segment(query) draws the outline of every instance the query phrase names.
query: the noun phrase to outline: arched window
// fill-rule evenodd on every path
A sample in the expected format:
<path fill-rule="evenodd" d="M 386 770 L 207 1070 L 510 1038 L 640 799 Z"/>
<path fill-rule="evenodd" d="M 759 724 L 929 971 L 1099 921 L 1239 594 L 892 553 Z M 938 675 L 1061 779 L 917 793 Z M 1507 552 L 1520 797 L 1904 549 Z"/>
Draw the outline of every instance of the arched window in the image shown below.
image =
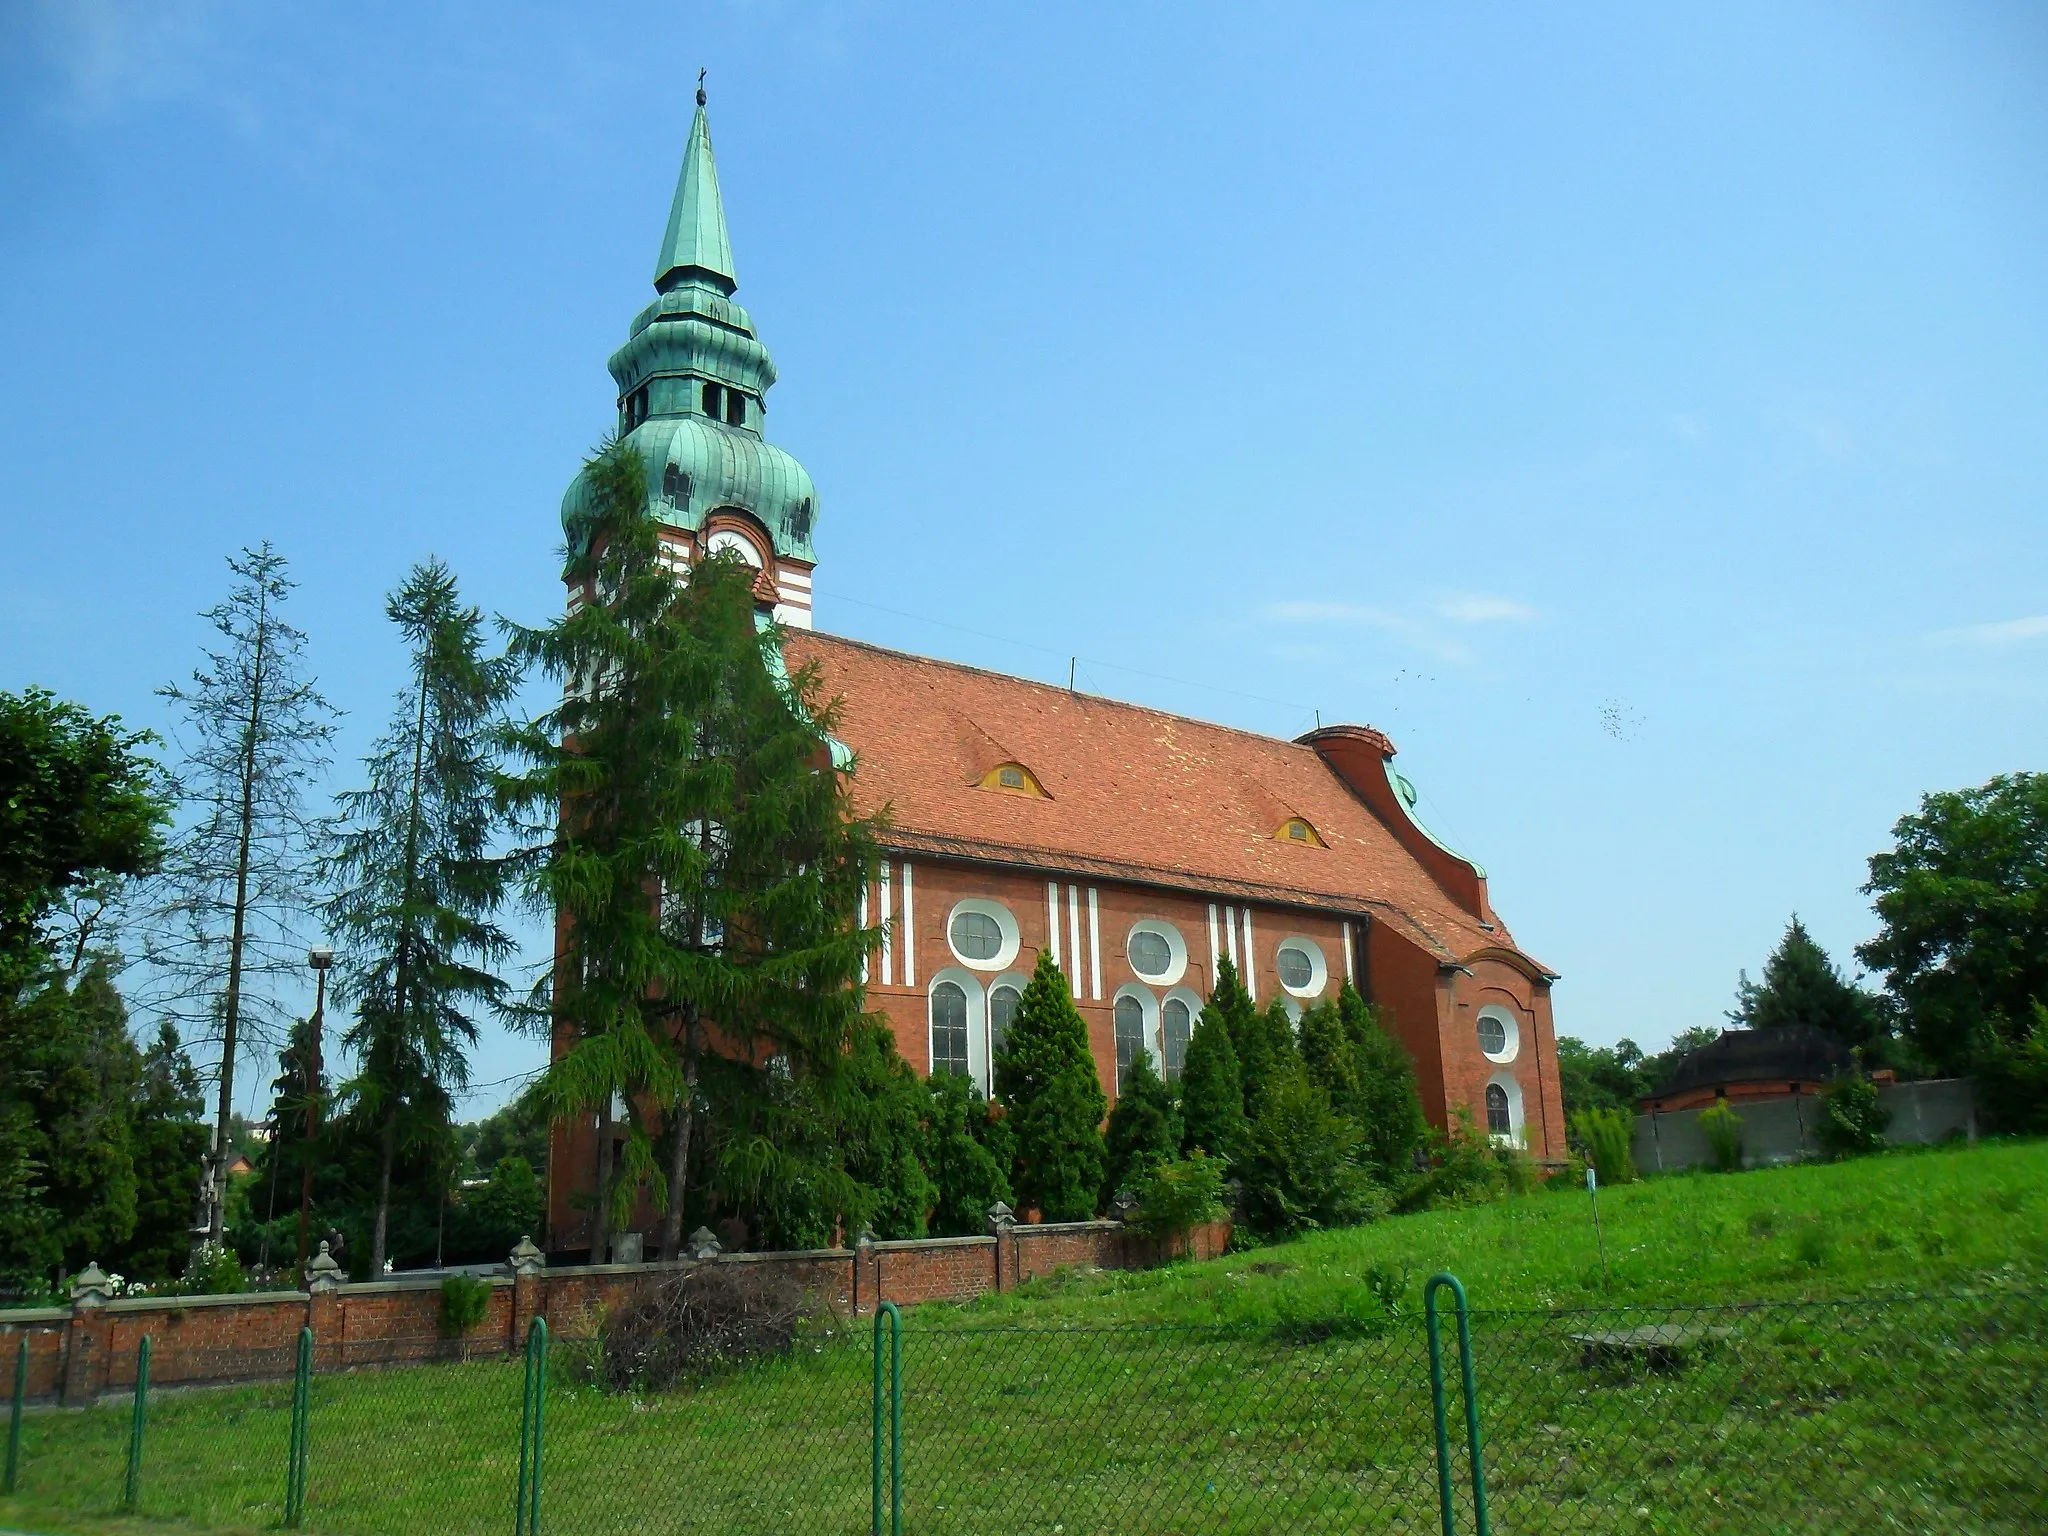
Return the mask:
<path fill-rule="evenodd" d="M 1020 990 L 1014 985 L 1002 982 L 991 991 L 989 1000 L 991 1045 L 992 1053 L 998 1054 L 1006 1049 L 1007 1032 L 1021 1000 Z"/>
<path fill-rule="evenodd" d="M 1179 997 L 1169 997 L 1163 1006 L 1164 1062 L 1164 1077 L 1169 1083 L 1178 1081 L 1184 1069 L 1186 1055 L 1192 1032 L 1192 1012 L 1187 1002 Z"/>
<path fill-rule="evenodd" d="M 1125 994 L 1116 1000 L 1114 1019 L 1117 1071 L 1117 1090 L 1120 1095 L 1123 1078 L 1138 1053 L 1145 1050 L 1145 1007 L 1139 998 Z"/>
<path fill-rule="evenodd" d="M 955 981 L 942 981 L 933 987 L 930 997 L 931 1021 L 931 1075 L 951 1074 L 966 1076 L 970 1071 L 968 1051 L 968 1006 L 966 991 Z"/>
<path fill-rule="evenodd" d="M 1509 1097 L 1505 1087 L 1498 1083 L 1489 1083 L 1485 1091 L 1486 1114 L 1489 1133 L 1498 1136 L 1512 1136 L 1513 1130 Z"/>

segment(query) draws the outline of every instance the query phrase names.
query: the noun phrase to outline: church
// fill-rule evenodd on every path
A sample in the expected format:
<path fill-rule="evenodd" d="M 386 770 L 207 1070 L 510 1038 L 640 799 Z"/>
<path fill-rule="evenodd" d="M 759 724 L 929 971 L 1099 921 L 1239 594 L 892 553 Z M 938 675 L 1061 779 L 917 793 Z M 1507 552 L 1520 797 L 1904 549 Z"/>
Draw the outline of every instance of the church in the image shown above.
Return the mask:
<path fill-rule="evenodd" d="M 858 810 L 893 809 L 884 862 L 864 914 L 884 935 L 868 967 L 868 998 L 890 1021 L 903 1057 L 918 1071 L 966 1073 L 988 1089 L 993 1055 L 1039 954 L 1049 950 L 1069 980 L 1108 1095 L 1140 1050 L 1172 1081 L 1222 960 L 1231 960 L 1261 1007 L 1276 996 L 1293 1015 L 1352 981 L 1412 1054 L 1427 1116 L 1441 1127 L 1462 1107 L 1477 1124 L 1547 1160 L 1566 1154 L 1550 995 L 1555 975 L 1520 949 L 1489 898 L 1485 871 L 1438 840 L 1416 815 L 1417 790 L 1394 765 L 1395 744 L 1370 725 L 1330 725 L 1288 741 L 824 633 L 812 624 L 820 498 L 803 465 L 764 437 L 766 396 L 778 376 L 749 314 L 734 298 L 737 282 L 701 90 L 647 303 L 608 366 L 617 384 L 618 430 L 649 465 L 648 500 L 672 568 L 684 572 L 700 554 L 730 547 L 760 572 L 755 593 L 784 628 L 791 663 L 815 662 L 844 710 L 837 734 L 858 760 L 852 791 Z M 589 1148 L 569 1149 L 550 1193 L 558 1233 L 575 1223 L 566 1186 L 589 1179 Z M 579 504 L 580 479 L 564 498 L 565 524 Z"/>

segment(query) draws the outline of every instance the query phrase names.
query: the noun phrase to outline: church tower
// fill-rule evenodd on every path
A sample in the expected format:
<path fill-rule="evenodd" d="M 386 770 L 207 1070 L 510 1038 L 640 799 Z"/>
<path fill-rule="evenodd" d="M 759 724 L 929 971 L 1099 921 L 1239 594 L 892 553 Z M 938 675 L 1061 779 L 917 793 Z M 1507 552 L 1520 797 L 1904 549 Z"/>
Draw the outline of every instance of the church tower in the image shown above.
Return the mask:
<path fill-rule="evenodd" d="M 764 440 L 765 396 L 778 376 L 746 310 L 732 299 L 737 281 L 701 89 L 653 279 L 657 297 L 633 319 L 627 341 L 608 361 L 618 389 L 618 432 L 648 464 L 648 511 L 661 522 L 663 544 L 675 569 L 685 571 L 698 554 L 731 547 L 762 572 L 755 590 L 783 625 L 811 627 L 816 493 L 809 475 L 795 458 Z M 584 508 L 585 481 L 580 472 L 563 499 L 564 529 L 574 529 Z"/>

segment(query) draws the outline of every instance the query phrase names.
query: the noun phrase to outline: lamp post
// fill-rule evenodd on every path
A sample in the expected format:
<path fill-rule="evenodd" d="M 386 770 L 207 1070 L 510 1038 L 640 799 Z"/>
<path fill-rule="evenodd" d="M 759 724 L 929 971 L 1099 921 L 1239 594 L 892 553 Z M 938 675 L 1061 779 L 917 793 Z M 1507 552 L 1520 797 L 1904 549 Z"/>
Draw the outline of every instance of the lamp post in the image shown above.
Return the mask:
<path fill-rule="evenodd" d="M 297 1261 L 302 1270 L 307 1260 L 313 1177 L 313 1143 L 318 1130 L 320 1107 L 320 1082 L 323 1065 L 322 1037 L 327 973 L 333 964 L 334 952 L 330 947 L 320 946 L 308 950 L 307 963 L 316 973 L 316 1004 L 310 1024 L 310 1050 L 302 1068 L 306 1073 L 306 1099 L 304 1147 Z"/>

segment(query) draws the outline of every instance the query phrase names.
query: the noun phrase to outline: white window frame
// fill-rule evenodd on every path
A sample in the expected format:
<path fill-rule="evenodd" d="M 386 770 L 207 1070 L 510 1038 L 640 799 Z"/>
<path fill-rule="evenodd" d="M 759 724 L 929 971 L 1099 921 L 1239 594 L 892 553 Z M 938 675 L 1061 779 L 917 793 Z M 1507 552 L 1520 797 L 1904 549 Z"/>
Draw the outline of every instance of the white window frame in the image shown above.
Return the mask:
<path fill-rule="evenodd" d="M 1188 954 L 1185 940 L 1177 925 L 1160 918 L 1145 918 L 1133 924 L 1125 937 L 1125 958 L 1131 972 L 1149 987 L 1170 988 L 1184 979 L 1188 965 Z M 1141 933 L 1153 933 L 1164 939 L 1168 945 L 1169 955 L 1166 969 L 1155 975 L 1139 972 L 1130 958 L 1131 942 Z"/>
<path fill-rule="evenodd" d="M 1020 999 L 1031 978 L 1029 974 L 1021 971 L 1010 971 L 992 978 L 987 983 L 987 1003 L 984 1009 L 983 1050 L 989 1065 L 989 1074 L 992 1081 L 994 1049 L 993 1044 L 993 993 L 998 989 L 1005 986 L 1013 987 L 1018 993 Z M 992 1087 L 985 1086 L 985 1091 L 992 1093 Z"/>
<path fill-rule="evenodd" d="M 1284 991 L 1292 998 L 1311 1000 L 1320 998 L 1327 989 L 1329 978 L 1327 961 L 1322 947 L 1319 942 L 1305 935 L 1291 934 L 1281 940 L 1275 951 L 1275 975 Z M 1308 985 L 1301 987 L 1289 986 L 1281 975 L 1279 967 L 1279 953 L 1291 948 L 1300 951 L 1310 960 L 1311 975 Z"/>
<path fill-rule="evenodd" d="M 927 985 L 927 1076 L 933 1072 L 935 1063 L 934 1035 L 935 1025 L 934 996 L 939 985 L 949 982 L 960 986 L 966 996 L 968 1075 L 987 1095 L 990 1075 L 986 995 L 979 977 L 961 967 L 947 967 L 932 976 Z"/>
<path fill-rule="evenodd" d="M 1500 1072 L 1489 1078 L 1486 1087 L 1501 1086 L 1507 1095 L 1510 1131 L 1505 1135 L 1488 1130 L 1491 1141 L 1497 1146 L 1523 1147 L 1526 1126 L 1522 1090 L 1518 1081 L 1512 1073 Z M 1486 1123 L 1486 1107 L 1483 1088 L 1479 1110 L 1482 1122 Z"/>
<path fill-rule="evenodd" d="M 1121 1085 L 1115 1033 L 1115 1015 L 1117 1004 L 1128 996 L 1140 1002 L 1143 1032 L 1142 1043 L 1153 1061 L 1155 1074 L 1163 1068 L 1163 1052 L 1160 1032 L 1161 1026 L 1159 999 L 1150 989 L 1135 983 L 1128 983 L 1118 988 L 1112 999 L 1111 1068 L 1113 1094 L 1120 1097 Z"/>
<path fill-rule="evenodd" d="M 1020 929 L 1014 915 L 1006 905 L 993 900 L 969 897 L 957 901 L 948 913 L 945 925 L 945 935 L 949 950 L 961 965 L 980 972 L 1003 972 L 1014 963 L 1021 945 Z M 995 954 L 985 959 L 972 958 L 960 952 L 952 941 L 954 920 L 963 913 L 977 913 L 994 919 L 1000 932 L 1001 942 Z"/>
<path fill-rule="evenodd" d="M 1506 1065 L 1515 1061 L 1519 1056 L 1520 1033 L 1519 1021 L 1512 1009 L 1499 1005 L 1489 1005 L 1480 1009 L 1473 1021 L 1474 1042 L 1486 1060 L 1496 1065 Z M 1493 1020 L 1503 1024 L 1504 1044 L 1500 1053 L 1486 1051 L 1480 1040 L 1479 1027 L 1482 1020 Z"/>
<path fill-rule="evenodd" d="M 1204 1003 L 1200 996 L 1187 986 L 1170 988 L 1161 1001 L 1159 1034 L 1160 1038 L 1160 1070 L 1163 1078 L 1165 1069 L 1165 1052 L 1164 1019 L 1166 1002 L 1177 1000 L 1186 1005 L 1189 1011 L 1190 1041 L 1199 1025 Z"/>

